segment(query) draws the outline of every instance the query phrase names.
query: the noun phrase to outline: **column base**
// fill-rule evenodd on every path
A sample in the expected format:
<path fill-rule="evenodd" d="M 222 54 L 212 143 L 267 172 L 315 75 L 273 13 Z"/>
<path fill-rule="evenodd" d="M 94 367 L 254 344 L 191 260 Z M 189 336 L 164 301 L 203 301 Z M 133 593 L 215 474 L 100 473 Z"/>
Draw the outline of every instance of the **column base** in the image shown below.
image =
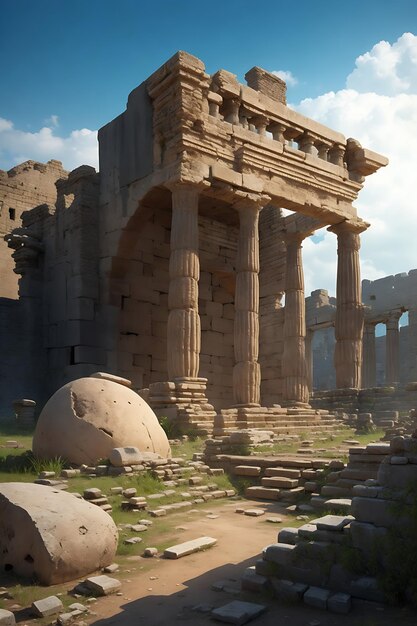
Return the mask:
<path fill-rule="evenodd" d="M 167 417 L 174 425 L 179 434 L 189 434 L 205 436 L 212 434 L 214 419 L 216 413 L 212 405 L 208 403 L 206 395 L 207 378 L 199 378 L 183 377 L 185 378 L 177 378 L 172 381 L 154 383 L 149 386 L 148 402 L 158 417 Z"/>

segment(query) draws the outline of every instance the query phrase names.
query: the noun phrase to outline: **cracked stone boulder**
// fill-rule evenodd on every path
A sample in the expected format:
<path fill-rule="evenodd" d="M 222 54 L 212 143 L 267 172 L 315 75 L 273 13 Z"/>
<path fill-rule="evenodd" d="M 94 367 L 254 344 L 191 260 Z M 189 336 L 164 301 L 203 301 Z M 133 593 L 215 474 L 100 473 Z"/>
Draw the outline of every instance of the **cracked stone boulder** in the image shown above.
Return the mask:
<path fill-rule="evenodd" d="M 146 402 L 128 386 L 131 382 L 108 374 L 98 373 L 91 376 L 73 381 L 60 388 L 48 401 L 40 414 L 36 427 L 32 446 L 34 455 L 40 458 L 49 459 L 61 457 L 71 463 L 92 465 L 101 459 L 107 459 L 114 448 L 135 447 L 144 452 L 154 452 L 165 458 L 172 456 L 170 446 L 166 435 L 159 423 L 155 414 Z"/>
<path fill-rule="evenodd" d="M 112 563 L 116 552 L 118 537 L 118 531 L 111 517 L 98 507 L 69 493 L 46 486 L 29 483 L 1 483 L 0 488 L 0 570 L 48 585 L 69 581 L 93 572 Z"/>

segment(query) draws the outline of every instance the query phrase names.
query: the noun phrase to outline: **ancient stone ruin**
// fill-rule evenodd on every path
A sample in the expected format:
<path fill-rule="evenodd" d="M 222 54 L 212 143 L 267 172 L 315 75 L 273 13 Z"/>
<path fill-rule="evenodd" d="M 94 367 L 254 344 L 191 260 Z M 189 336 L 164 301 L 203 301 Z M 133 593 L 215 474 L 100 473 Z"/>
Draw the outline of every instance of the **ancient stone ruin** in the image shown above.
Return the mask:
<path fill-rule="evenodd" d="M 352 206 L 366 178 L 388 161 L 341 134 L 300 115 L 286 106 L 284 81 L 255 66 L 246 75 L 247 85 L 240 84 L 234 75 L 224 69 L 208 76 L 201 60 L 180 51 L 130 94 L 126 110 L 99 131 L 100 173 L 85 165 L 68 174 L 62 171 L 56 183 L 57 197 L 22 213 L 22 226 L 5 235 L 20 278 L 18 303 L 13 308 L 13 316 L 20 315 L 26 339 L 18 359 L 28 367 L 13 379 L 13 398 L 29 394 L 40 405 L 62 385 L 102 369 L 132 380 L 134 390 L 148 389 L 146 397 L 157 414 L 167 416 L 182 428 L 210 433 L 216 420 L 218 429 L 275 421 L 274 405 L 309 410 L 309 393 L 301 242 L 317 230 L 326 226 L 338 238 L 338 266 L 335 363 L 338 388 L 360 387 L 363 316 L 359 269 L 360 234 L 368 227 Z M 5 367 L 14 372 L 17 346 Z M 10 312 L 3 300 L 0 308 L 6 319 Z M 4 203 L 12 203 L 7 185 Z M 7 398 L 10 389 L 1 389 L 2 397 Z M 14 173 L 2 176 L 8 184 Z M 284 216 L 283 208 L 293 212 Z"/>

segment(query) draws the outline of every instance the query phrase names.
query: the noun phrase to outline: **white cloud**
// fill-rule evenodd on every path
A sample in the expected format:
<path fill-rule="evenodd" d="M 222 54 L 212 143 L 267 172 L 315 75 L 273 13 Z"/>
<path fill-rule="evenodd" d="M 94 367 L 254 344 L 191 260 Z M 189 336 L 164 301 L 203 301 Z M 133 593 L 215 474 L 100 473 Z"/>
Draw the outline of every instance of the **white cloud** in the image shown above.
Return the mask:
<path fill-rule="evenodd" d="M 405 33 L 392 45 L 385 41 L 378 42 L 370 51 L 356 58 L 356 67 L 348 77 L 346 83 L 347 87 L 362 92 L 366 91 L 384 95 L 395 95 L 399 93 L 417 93 L 417 37 L 411 33 Z"/>
<path fill-rule="evenodd" d="M 294 86 L 298 83 L 298 79 L 290 72 L 292 71 L 280 70 L 276 70 L 278 71 L 273 71 L 272 74 L 280 78 L 286 82 L 288 86 Z"/>
<path fill-rule="evenodd" d="M 324 94 L 314 99 L 305 99 L 295 107 L 304 114 L 331 127 L 359 140 L 362 145 L 388 157 L 390 162 L 387 167 L 367 178 L 355 204 L 361 217 L 371 223 L 371 228 L 362 235 L 361 263 L 362 277 L 372 280 L 387 275 L 408 271 L 417 267 L 415 236 L 417 229 L 417 204 L 415 186 L 417 164 L 413 151 L 413 142 L 417 134 L 417 37 L 407 32 L 393 44 L 381 42 L 374 46 L 372 50 L 357 59 L 356 68 L 347 79 L 348 89 Z M 306 268 L 306 292 L 319 288 L 325 288 L 335 294 L 336 258 L 336 236 L 327 232 L 323 240 L 318 244 L 309 241 L 304 244 L 304 264 Z"/>
<path fill-rule="evenodd" d="M 0 118 L 0 168 L 10 169 L 10 164 L 17 164 L 30 159 L 45 162 L 51 159 L 61 160 L 65 168 L 70 170 L 83 164 L 92 165 L 98 169 L 98 154 L 97 131 L 86 129 L 75 130 L 65 137 L 56 134 L 56 127 L 58 123 L 58 116 L 51 116 L 49 120 L 50 125 L 42 128 L 36 132 L 28 132 L 17 129 L 10 120 Z"/>

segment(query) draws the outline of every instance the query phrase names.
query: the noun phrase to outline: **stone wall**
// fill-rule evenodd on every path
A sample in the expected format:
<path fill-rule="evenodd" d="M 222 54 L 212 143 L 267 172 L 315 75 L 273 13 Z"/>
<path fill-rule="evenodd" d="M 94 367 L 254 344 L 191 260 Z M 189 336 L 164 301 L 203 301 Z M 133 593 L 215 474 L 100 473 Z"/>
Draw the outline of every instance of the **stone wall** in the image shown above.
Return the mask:
<path fill-rule="evenodd" d="M 119 334 L 117 346 L 107 354 L 107 367 L 132 381 L 135 388 L 148 387 L 150 383 L 167 380 L 167 331 L 171 211 L 155 208 L 151 217 L 143 223 L 129 259 L 118 258 L 115 262 L 121 277 L 112 279 L 112 288 L 115 295 L 112 303 L 119 307 Z M 199 222 L 199 239 L 201 267 L 199 285 L 199 308 L 202 332 L 200 362 L 200 375 L 209 379 L 207 392 L 210 402 L 218 407 L 232 403 L 232 370 L 234 362 L 233 343 L 234 303 L 234 269 L 237 241 L 237 229 L 200 215 Z"/>
<path fill-rule="evenodd" d="M 52 160 L 45 164 L 33 161 L 27 161 L 7 171 L 0 170 L 0 297 L 17 299 L 18 290 L 18 276 L 13 272 L 14 264 L 10 250 L 5 242 L 3 237 L 21 224 L 21 214 L 26 210 L 43 203 L 54 204 L 57 195 L 55 184 L 58 179 L 67 177 L 67 173 L 63 168 L 60 161 Z"/>

